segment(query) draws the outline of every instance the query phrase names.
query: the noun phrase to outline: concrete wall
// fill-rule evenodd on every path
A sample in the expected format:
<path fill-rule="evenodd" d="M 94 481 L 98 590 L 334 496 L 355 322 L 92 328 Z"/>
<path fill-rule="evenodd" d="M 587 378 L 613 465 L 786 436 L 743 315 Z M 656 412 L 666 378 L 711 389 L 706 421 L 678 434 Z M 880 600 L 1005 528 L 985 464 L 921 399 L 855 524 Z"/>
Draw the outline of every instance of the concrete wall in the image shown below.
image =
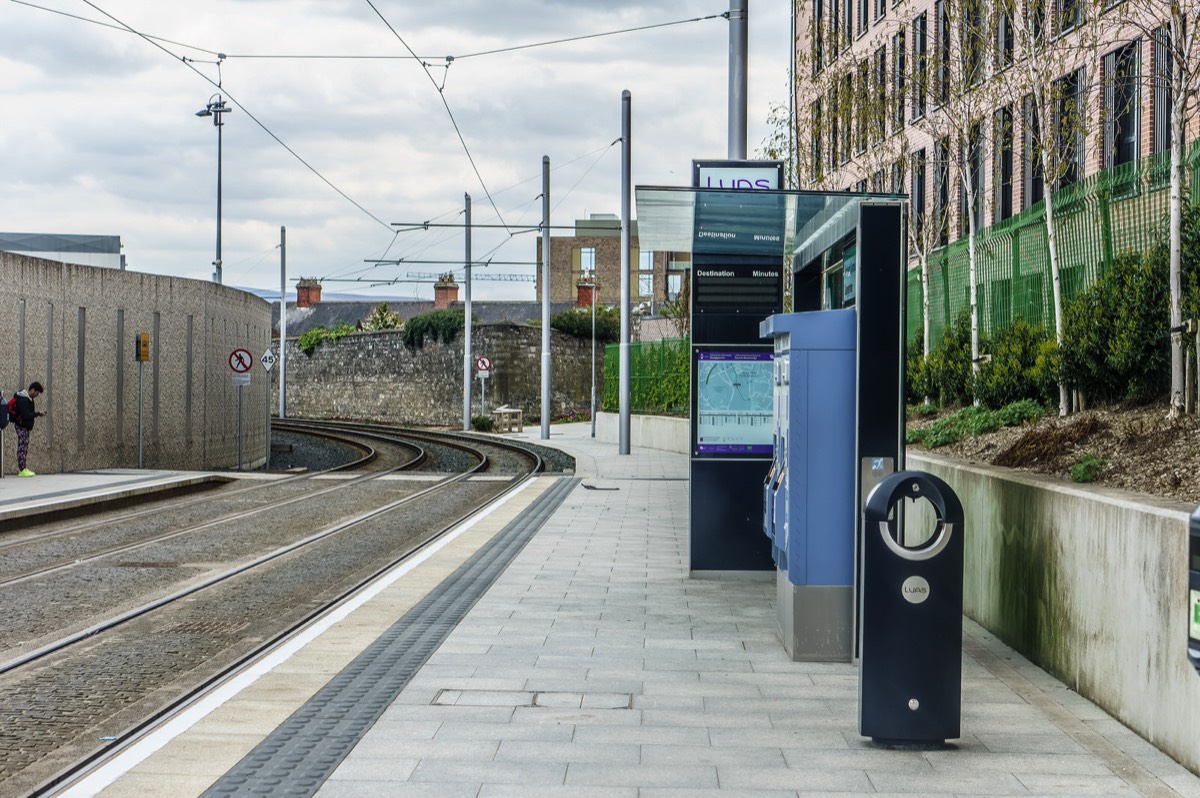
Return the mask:
<path fill-rule="evenodd" d="M 964 613 L 1194 772 L 1200 773 L 1200 679 L 1187 661 L 1186 638 L 1188 626 L 1187 547 L 1189 505 L 1099 487 L 1079 486 L 1027 473 L 955 463 L 923 453 L 907 456 L 908 468 L 930 472 L 946 480 L 963 501 L 966 522 Z M 688 420 L 632 416 L 631 445 L 687 452 Z M 617 414 L 601 414 L 597 420 L 597 439 L 617 442 Z"/>
<path fill-rule="evenodd" d="M 1019 472 L 955 464 L 929 455 L 908 455 L 908 467 L 941 476 L 957 492 L 965 507 L 965 613 L 1019 652 L 1075 689 L 1194 772 L 1200 773 L 1200 679 L 1187 661 L 1187 523 L 1190 506 L 1102 488 L 1078 486 Z"/>
<path fill-rule="evenodd" d="M 398 330 L 355 334 L 321 344 L 310 358 L 298 349 L 295 338 L 288 341 L 287 368 L 287 416 L 317 418 L 340 416 L 422 426 L 462 427 L 463 387 L 463 335 L 449 344 L 427 340 L 421 349 L 407 350 Z M 485 390 L 488 410 L 503 404 L 523 409 L 527 423 L 541 413 L 541 329 L 515 323 L 474 326 L 472 334 L 473 358 L 486 354 L 494 364 Z M 552 416 L 587 415 L 591 402 L 591 342 L 551 331 Z M 480 381 L 472 368 L 472 417 L 480 412 Z M 603 383 L 603 351 L 597 350 L 597 396 Z M 275 381 L 273 408 L 278 409 L 278 385 Z"/>
<path fill-rule="evenodd" d="M 690 419 L 684 418 L 630 414 L 630 448 L 650 448 L 690 455 Z M 597 441 L 619 445 L 619 413 L 602 412 L 597 414 L 596 433 Z"/>
<path fill-rule="evenodd" d="M 30 468 L 41 473 L 138 465 L 139 371 L 142 383 L 143 459 L 145 467 L 202 469 L 237 466 L 237 390 L 232 384 L 228 356 L 234 348 L 245 347 L 257 358 L 270 344 L 270 305 L 251 294 L 206 282 L 61 263 L 0 252 L 0 340 L 6 342 L 0 360 L 0 389 L 6 397 L 37 380 L 47 389 L 36 405 L 49 415 L 38 420 L 31 437 Z M 256 363 L 243 394 L 243 461 L 250 466 L 266 456 L 266 374 Z M 151 359 L 141 365 L 135 360 L 134 337 L 138 332 L 151 332 Z M 11 427 L 4 431 L 4 472 L 15 473 L 15 434 Z"/>

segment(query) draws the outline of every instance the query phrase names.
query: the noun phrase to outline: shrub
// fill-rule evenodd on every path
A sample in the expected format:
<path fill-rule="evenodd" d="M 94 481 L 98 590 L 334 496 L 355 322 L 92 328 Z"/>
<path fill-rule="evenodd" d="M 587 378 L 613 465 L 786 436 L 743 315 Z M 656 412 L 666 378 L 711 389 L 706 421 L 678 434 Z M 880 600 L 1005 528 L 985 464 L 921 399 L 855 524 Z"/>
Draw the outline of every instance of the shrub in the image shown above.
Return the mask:
<path fill-rule="evenodd" d="M 1106 271 L 1064 308 L 1064 346 L 1060 353 L 1062 379 L 1070 386 L 1081 390 L 1095 401 L 1149 401 L 1162 393 L 1170 383 L 1169 311 L 1169 247 L 1165 229 L 1161 229 L 1153 246 L 1141 257 L 1130 252 L 1118 256 Z M 1181 235 L 1185 317 L 1200 311 L 1200 275 L 1195 262 L 1200 258 L 1200 221 L 1196 209 L 1186 207 Z"/>
<path fill-rule="evenodd" d="M 494 427 L 494 419 L 490 416 L 486 415 L 472 416 L 471 423 L 472 429 L 481 432 L 491 432 Z"/>
<path fill-rule="evenodd" d="M 576 308 L 551 316 L 550 325 L 552 329 L 583 339 L 590 340 L 592 336 L 592 309 L 588 308 Z M 608 308 L 597 305 L 595 317 L 596 341 L 602 344 L 618 342 L 620 337 L 620 308 Z"/>
<path fill-rule="evenodd" d="M 300 335 L 297 341 L 297 346 L 306 356 L 311 357 L 317 348 L 327 341 L 335 341 L 349 334 L 356 332 L 356 328 L 348 323 L 340 322 L 331 329 L 327 328 L 323 325 L 314 326 Z"/>
<path fill-rule="evenodd" d="M 398 313 L 390 309 L 386 302 L 375 307 L 363 322 L 364 330 L 377 331 L 401 328 L 403 321 Z"/>
<path fill-rule="evenodd" d="M 923 353 L 923 343 L 922 336 L 918 335 L 915 340 L 910 341 L 906 349 L 906 402 L 910 404 L 922 403 L 938 394 L 932 380 L 932 375 Z"/>
<path fill-rule="evenodd" d="M 971 333 L 969 312 L 964 308 L 953 323 L 945 328 L 942 340 L 926 360 L 926 367 L 929 372 L 928 378 L 933 394 L 930 398 L 936 399 L 942 405 L 967 405 L 973 403 L 974 397 L 971 356 Z"/>
<path fill-rule="evenodd" d="M 984 406 L 998 408 L 1022 399 L 1032 399 L 1048 404 L 1057 394 L 1057 385 L 1054 375 L 1043 362 L 1039 369 L 1039 357 L 1044 357 L 1045 343 L 1053 340 L 1050 332 L 1043 328 L 1031 326 L 1018 316 L 1009 327 L 995 332 L 989 343 L 990 361 L 981 364 L 975 383 L 975 396 Z"/>
<path fill-rule="evenodd" d="M 1001 426 L 1000 416 L 998 412 L 979 407 L 970 406 L 950 415 L 937 419 L 920 431 L 913 430 L 906 433 L 906 441 L 910 443 L 922 443 L 930 449 L 954 443 L 965 437 L 994 431 Z"/>
<path fill-rule="evenodd" d="M 1025 399 L 1006 405 L 997 412 L 997 417 L 1004 426 L 1016 426 L 1040 417 L 1045 411 L 1043 406 L 1031 399 Z"/>
<path fill-rule="evenodd" d="M 1095 481 L 1106 464 L 1105 460 L 1096 456 L 1091 454 L 1086 454 L 1083 459 L 1073 465 L 1071 469 L 1072 479 L 1078 483 L 1089 483 Z"/>
<path fill-rule="evenodd" d="M 427 337 L 447 344 L 453 342 L 464 328 L 466 316 L 462 310 L 454 309 L 440 309 L 428 313 L 412 317 L 404 324 L 402 338 L 404 345 L 410 349 L 422 348 Z"/>

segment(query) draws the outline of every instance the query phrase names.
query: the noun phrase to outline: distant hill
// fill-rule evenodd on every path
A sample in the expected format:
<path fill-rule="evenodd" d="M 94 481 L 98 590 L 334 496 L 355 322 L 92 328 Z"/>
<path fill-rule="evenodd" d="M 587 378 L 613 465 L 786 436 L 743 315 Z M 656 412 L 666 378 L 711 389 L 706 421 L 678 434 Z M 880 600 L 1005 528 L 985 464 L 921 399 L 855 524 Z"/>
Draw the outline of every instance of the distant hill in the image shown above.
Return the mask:
<path fill-rule="evenodd" d="M 381 303 L 410 302 L 431 301 L 427 298 L 423 300 L 413 296 L 383 296 L 367 295 L 346 293 L 322 292 L 322 302 L 365 302 L 377 305 Z M 231 286 L 269 301 L 277 301 L 279 293 L 275 290 L 240 286 Z M 296 296 L 295 291 L 289 291 L 287 299 L 289 303 L 295 302 Z"/>

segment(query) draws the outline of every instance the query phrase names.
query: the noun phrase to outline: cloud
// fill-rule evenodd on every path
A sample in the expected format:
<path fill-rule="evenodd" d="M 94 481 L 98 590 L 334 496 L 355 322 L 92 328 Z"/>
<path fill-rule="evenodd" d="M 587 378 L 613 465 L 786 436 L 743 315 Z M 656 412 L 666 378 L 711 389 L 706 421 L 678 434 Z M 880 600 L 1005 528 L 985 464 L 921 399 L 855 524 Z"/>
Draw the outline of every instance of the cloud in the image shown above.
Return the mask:
<path fill-rule="evenodd" d="M 403 275 L 402 267 L 370 267 L 362 260 L 383 255 L 454 261 L 463 255 L 462 229 L 395 234 L 389 224 L 443 217 L 460 221 L 464 192 L 472 195 L 475 222 L 495 222 L 494 202 L 508 224 L 538 222 L 541 156 L 550 155 L 555 224 L 619 208 L 619 150 L 621 90 L 633 92 L 633 170 L 636 183 L 686 184 L 692 159 L 725 156 L 728 22 L 718 19 L 484 56 L 473 53 L 722 13 L 724 3 L 566 0 L 445 0 L 435 3 L 373 0 L 403 40 L 428 59 L 428 74 L 413 59 L 278 59 L 248 55 L 407 55 L 405 48 L 364 0 L 98 0 L 99 7 L 140 31 L 174 41 L 155 46 L 138 36 L 13 3 L 0 3 L 0 99 L 8 110 L 0 129 L 1 217 L 9 231 L 121 234 L 131 268 L 208 279 L 214 253 L 217 137 L 210 120 L 193 116 L 219 90 L 232 107 L 222 131 L 223 261 L 241 285 L 277 286 L 274 251 L 280 225 L 288 226 L 289 272 L 319 277 L 367 269 L 370 278 Z M 768 102 L 786 100 L 787 11 L 775 3 L 753 3 L 751 13 L 750 145 L 763 138 Z M 533 260 L 534 237 L 476 230 L 474 252 L 496 251 L 505 260 Z M 533 291 L 530 284 L 480 283 L 479 297 Z M 101 15 L 66 0 L 40 0 L 66 12 L 103 19 Z M 228 54 L 219 69 L 205 49 Z M 447 68 L 443 55 L 459 55 Z"/>

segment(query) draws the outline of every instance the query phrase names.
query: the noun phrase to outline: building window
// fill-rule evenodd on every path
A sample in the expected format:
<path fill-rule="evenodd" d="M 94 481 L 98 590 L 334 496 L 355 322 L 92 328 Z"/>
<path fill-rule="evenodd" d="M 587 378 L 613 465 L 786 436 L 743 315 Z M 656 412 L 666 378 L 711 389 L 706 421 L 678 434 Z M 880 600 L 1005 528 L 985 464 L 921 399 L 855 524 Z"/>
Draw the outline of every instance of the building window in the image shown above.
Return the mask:
<path fill-rule="evenodd" d="M 1056 189 L 1073 184 L 1082 178 L 1085 151 L 1082 130 L 1082 120 L 1086 110 L 1085 70 L 1081 69 L 1064 76 L 1055 82 L 1054 90 L 1056 99 L 1055 139 L 1058 151 L 1059 171 Z"/>
<path fill-rule="evenodd" d="M 654 276 L 652 271 L 650 272 L 639 272 L 638 279 L 639 297 L 653 297 L 653 292 Z"/>
<path fill-rule="evenodd" d="M 1027 4 L 1027 13 L 1030 23 L 1033 41 L 1039 43 L 1043 40 L 1045 29 L 1046 7 L 1046 0 L 1026 0 Z"/>
<path fill-rule="evenodd" d="M 937 0 L 935 7 L 937 23 L 937 31 L 936 76 L 935 101 L 939 106 L 947 102 L 949 93 L 949 66 L 951 62 L 951 35 L 946 0 Z"/>
<path fill-rule="evenodd" d="M 996 111 L 994 120 L 995 162 L 993 170 L 995 193 L 995 221 L 1001 221 L 1011 217 L 1013 213 L 1013 119 L 1012 106 L 1004 106 Z"/>
<path fill-rule="evenodd" d="M 682 285 L 683 275 L 676 273 L 667 273 L 667 301 L 674 301 L 678 298 L 682 290 Z"/>
<path fill-rule="evenodd" d="M 1103 58 L 1104 78 L 1104 164 L 1109 168 L 1137 160 L 1139 156 L 1138 117 L 1139 104 L 1138 95 L 1140 41 L 1134 41 L 1108 54 Z"/>
<path fill-rule="evenodd" d="M 817 184 L 823 177 L 823 160 L 822 143 L 823 133 L 822 100 L 818 98 L 810 105 L 811 123 L 811 149 L 810 154 L 811 162 L 810 179 Z"/>
<path fill-rule="evenodd" d="M 842 45 L 843 49 L 849 49 L 854 37 L 853 28 L 853 0 L 842 0 L 842 18 L 843 38 Z"/>
<path fill-rule="evenodd" d="M 1024 109 L 1023 120 L 1023 168 L 1024 186 L 1022 207 L 1027 208 L 1043 199 L 1044 195 L 1044 171 L 1040 149 L 1042 145 L 1040 115 L 1032 94 L 1024 96 L 1023 105 Z"/>
<path fill-rule="evenodd" d="M 932 222 L 935 232 L 935 241 L 937 246 L 945 246 L 948 242 L 948 230 L 949 174 L 949 139 L 944 137 L 935 142 L 934 155 L 934 201 Z"/>
<path fill-rule="evenodd" d="M 913 92 L 913 111 L 912 115 L 914 120 L 921 119 L 925 113 L 926 94 L 928 74 L 927 51 L 927 13 L 922 13 L 915 18 L 913 24 L 914 71 Z"/>
<path fill-rule="evenodd" d="M 1078 26 L 1082 20 L 1083 0 L 1060 0 L 1058 5 L 1059 11 L 1058 19 L 1059 27 L 1059 32 L 1062 33 L 1072 30 Z"/>
<path fill-rule="evenodd" d="M 858 9 L 858 24 L 857 35 L 861 36 L 866 33 L 868 26 L 870 0 L 859 0 Z"/>
<path fill-rule="evenodd" d="M 914 230 L 914 240 L 921 242 L 924 229 L 926 212 L 926 150 L 922 148 L 913 153 L 912 171 L 911 175 L 912 183 L 911 195 Z"/>
<path fill-rule="evenodd" d="M 986 35 L 983 4 L 984 0 L 963 0 L 960 43 L 963 51 L 965 84 L 972 86 L 977 85 L 983 76 Z"/>
<path fill-rule="evenodd" d="M 1172 97 L 1171 84 L 1174 68 L 1169 30 L 1164 26 L 1154 31 L 1153 39 L 1154 43 L 1153 117 L 1152 124 L 1152 154 L 1157 155 L 1169 151 L 1171 138 L 1171 111 Z"/>
<path fill-rule="evenodd" d="M 596 249 L 592 247 L 579 248 L 579 271 L 582 276 L 592 275 L 596 275 Z"/>
<path fill-rule="evenodd" d="M 882 142 L 886 134 L 888 101 L 888 83 L 886 47 L 881 47 L 875 52 L 875 100 L 871 115 L 873 132 L 873 139 L 875 143 Z"/>
<path fill-rule="evenodd" d="M 893 55 L 893 91 L 892 120 L 894 130 L 898 131 L 904 128 L 906 120 L 906 53 L 905 30 L 901 29 L 892 39 Z"/>
<path fill-rule="evenodd" d="M 1001 5 L 997 12 L 996 51 L 995 57 L 998 71 L 1002 71 L 1013 63 L 1015 43 L 1015 35 L 1013 24 L 1012 0 L 1001 0 Z"/>
<path fill-rule="evenodd" d="M 860 180 L 855 183 L 853 191 L 856 193 L 866 193 L 867 189 L 867 180 Z"/>
<path fill-rule="evenodd" d="M 870 63 L 866 59 L 858 64 L 857 93 L 858 105 L 855 123 L 855 153 L 861 153 L 865 152 L 867 144 L 868 122 L 872 109 L 870 85 Z"/>
<path fill-rule="evenodd" d="M 840 151 L 839 131 L 840 127 L 839 95 L 840 89 L 839 84 L 835 84 L 829 92 L 828 99 L 829 147 L 828 149 L 829 167 L 831 172 L 836 170 L 839 161 Z"/>
<path fill-rule="evenodd" d="M 842 82 L 842 91 L 840 108 L 841 116 L 842 140 L 842 148 L 840 162 L 844 164 L 850 160 L 853 136 L 854 82 L 854 75 L 851 71 L 845 75 Z"/>
<path fill-rule="evenodd" d="M 894 194 L 901 194 L 905 192 L 905 163 L 904 159 L 900 159 L 892 163 L 890 170 L 890 192 Z"/>
<path fill-rule="evenodd" d="M 813 14 L 811 36 L 811 42 L 813 62 L 813 75 L 820 74 L 824 61 L 823 38 L 824 14 L 824 0 L 813 0 Z"/>
<path fill-rule="evenodd" d="M 966 155 L 968 159 L 970 195 L 965 184 L 960 186 L 959 199 L 959 217 L 960 237 L 966 234 L 972 222 L 975 229 L 979 230 L 983 225 L 983 198 L 984 185 L 983 148 L 981 124 L 977 122 L 969 126 L 966 143 Z M 971 212 L 968 218 L 968 206 Z"/>
<path fill-rule="evenodd" d="M 879 20 L 883 18 L 886 14 L 886 0 L 875 0 L 874 19 Z"/>

